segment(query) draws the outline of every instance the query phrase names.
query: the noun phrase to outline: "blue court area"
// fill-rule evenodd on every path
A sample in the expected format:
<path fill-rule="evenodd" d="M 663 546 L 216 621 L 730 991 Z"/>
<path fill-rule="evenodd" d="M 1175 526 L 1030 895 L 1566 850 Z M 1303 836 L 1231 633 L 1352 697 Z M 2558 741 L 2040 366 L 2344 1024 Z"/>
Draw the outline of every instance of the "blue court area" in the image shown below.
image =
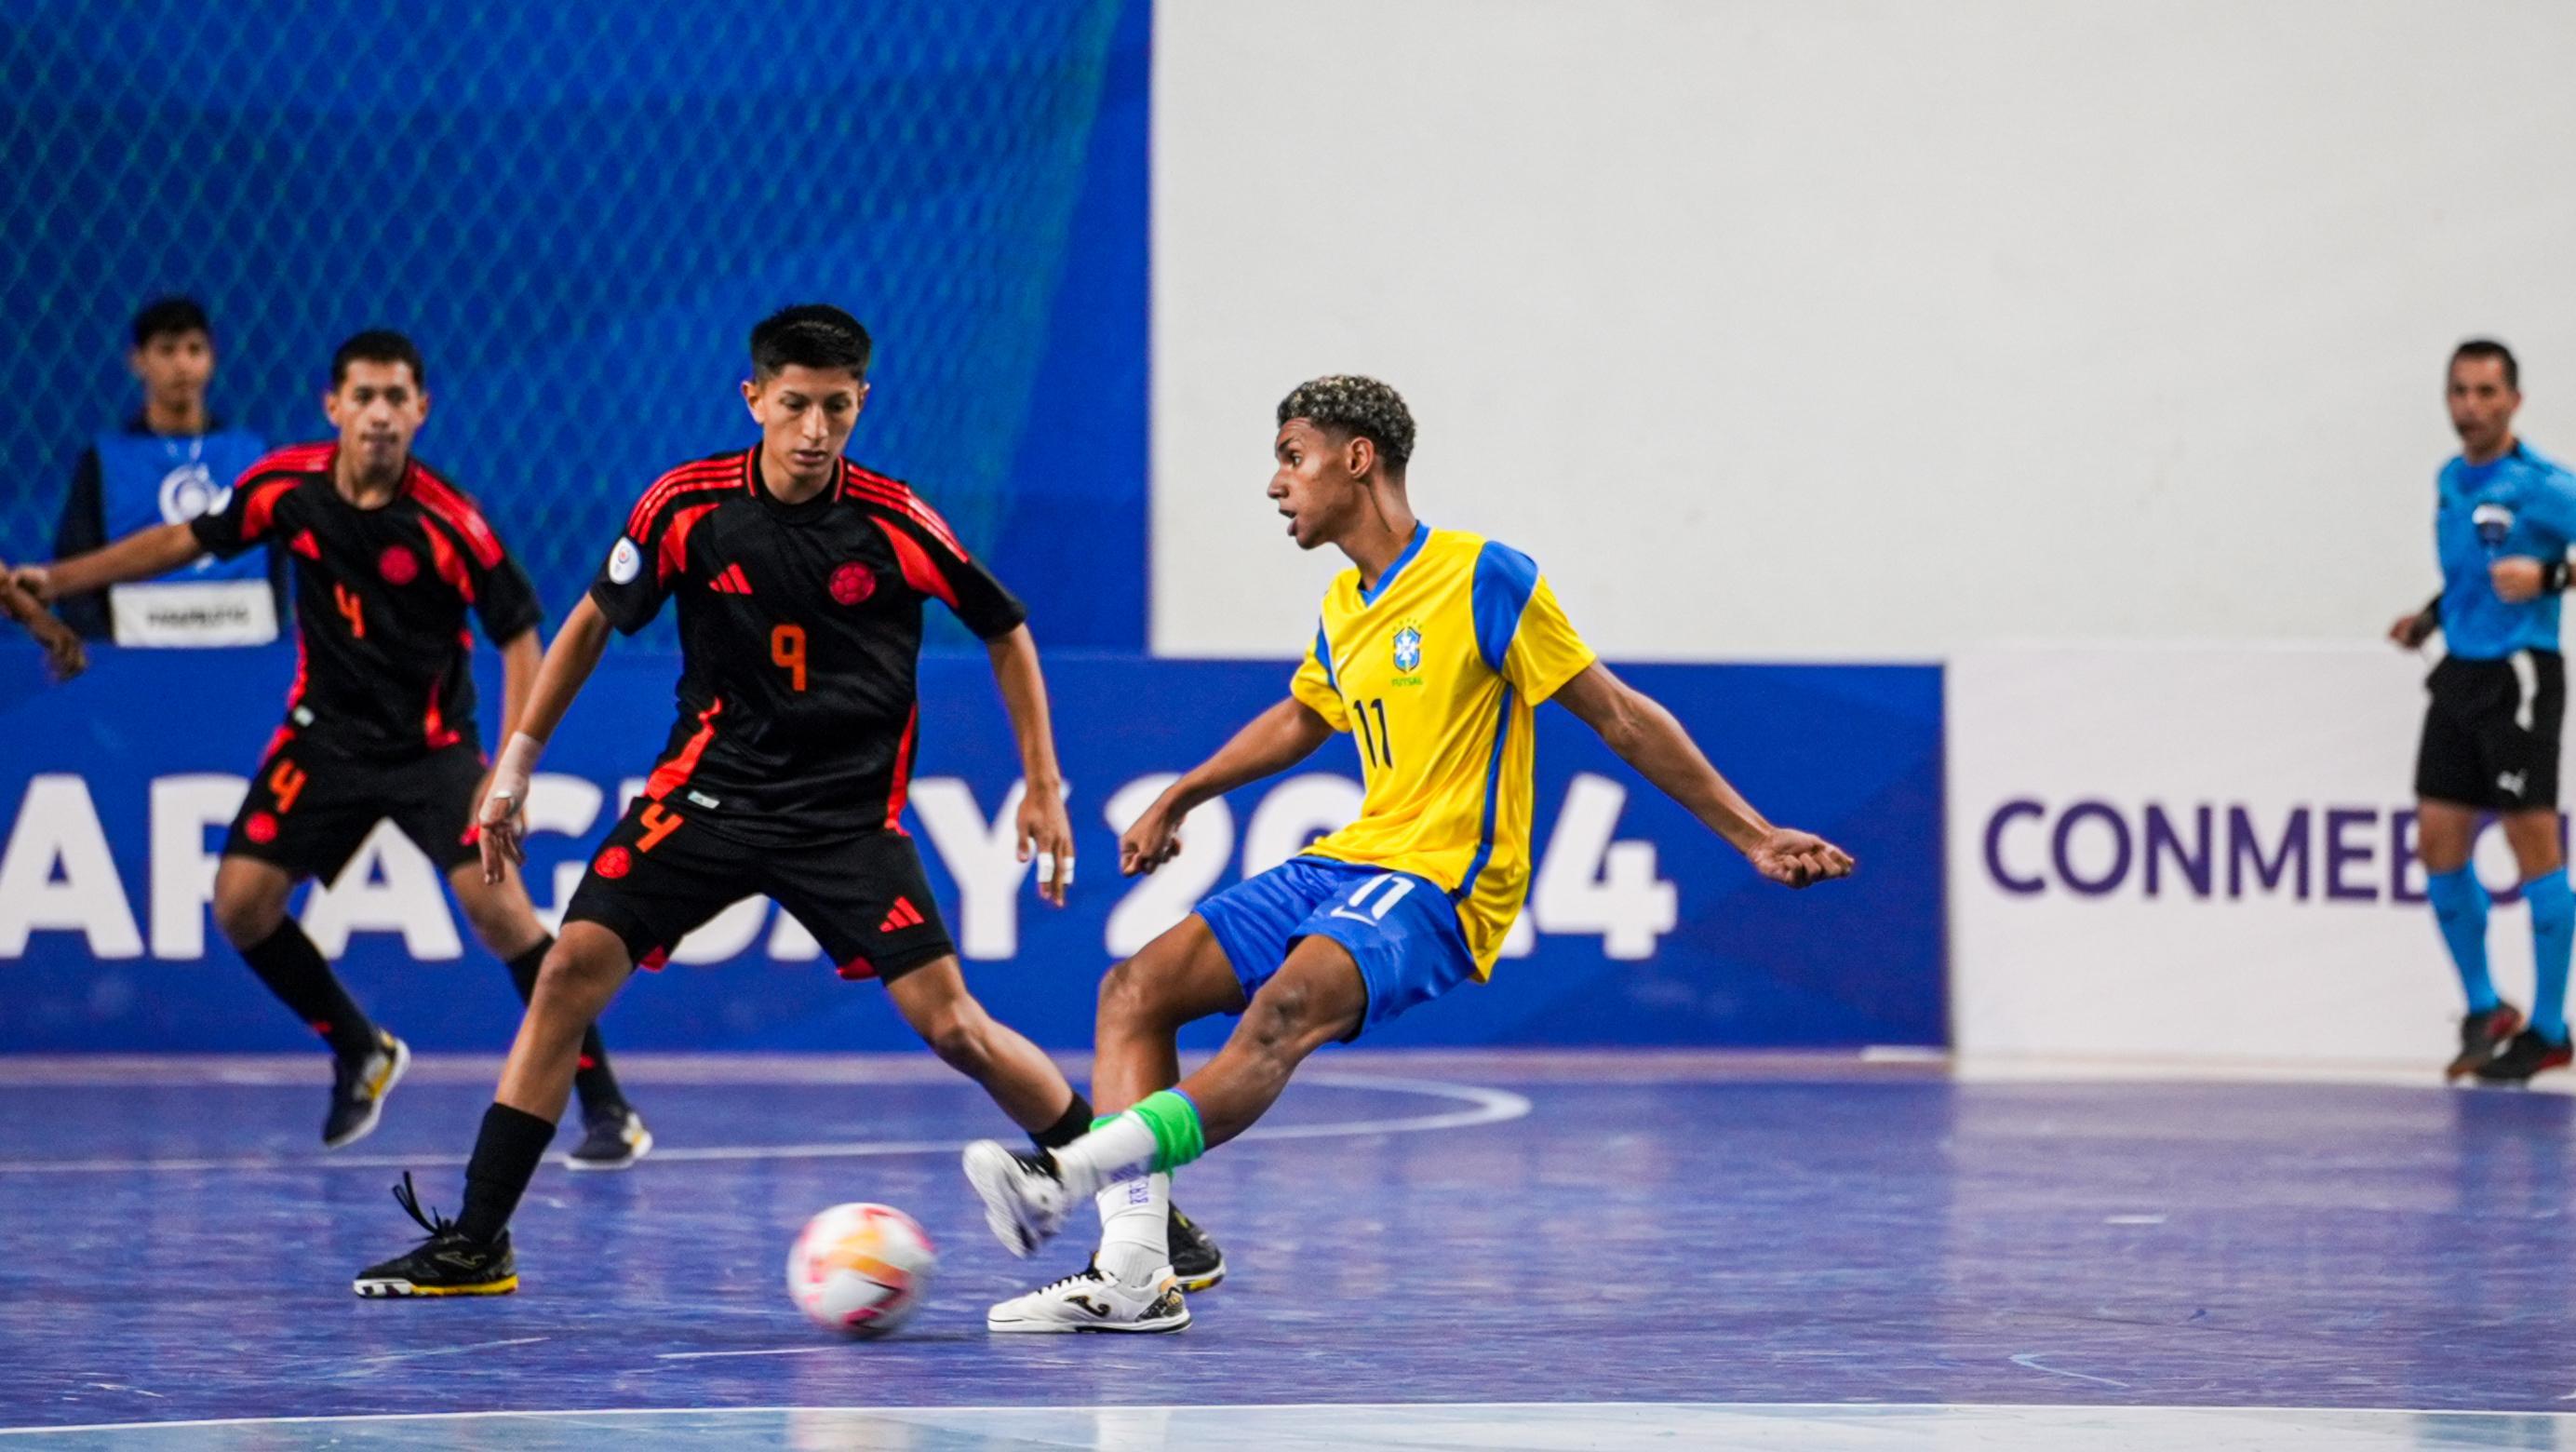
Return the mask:
<path fill-rule="evenodd" d="M 623 1070 L 662 1147 L 629 1174 L 542 1173 L 517 1224 L 523 1291 L 486 1301 L 360 1302 L 349 1275 L 417 1235 L 386 1192 L 402 1167 L 448 1209 L 494 1065 L 426 1059 L 397 1092 L 375 1137 L 328 1158 L 315 1147 L 325 1073 L 321 1059 L 0 1060 L 0 1405 L 7 1441 L 80 1446 L 594 1446 L 677 1440 L 864 1448 L 1505 1447 L 2547 1447 L 2576 1444 L 2570 1097 L 2392 1084 L 1978 1081 L 1930 1063 L 1778 1056 L 1352 1053 L 1322 1057 L 1257 1137 L 1220 1150 L 1181 1178 L 1179 1200 L 1225 1244 L 1233 1274 L 1173 1337 L 988 1337 L 985 1305 L 1082 1264 L 1083 1236 L 1023 1264 L 993 1243 L 956 1171 L 956 1147 L 998 1126 L 994 1111 L 929 1058 L 633 1059 Z M 896 1340 L 844 1343 L 806 1325 L 783 1292 L 788 1241 L 813 1210 L 855 1198 L 894 1203 L 925 1223 L 943 1254 L 930 1304 Z"/>

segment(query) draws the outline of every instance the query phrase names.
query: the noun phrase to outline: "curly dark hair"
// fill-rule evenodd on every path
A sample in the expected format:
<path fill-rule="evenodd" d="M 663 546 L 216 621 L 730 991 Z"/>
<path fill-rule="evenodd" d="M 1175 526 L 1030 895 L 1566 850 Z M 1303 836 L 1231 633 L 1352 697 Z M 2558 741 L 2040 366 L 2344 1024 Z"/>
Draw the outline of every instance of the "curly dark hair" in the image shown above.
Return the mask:
<path fill-rule="evenodd" d="M 1277 407 L 1278 424 L 1302 417 L 1321 429 L 1368 439 L 1396 473 L 1404 470 L 1415 444 L 1415 422 L 1402 396 L 1385 382 L 1359 375 L 1329 375 L 1305 382 L 1290 392 Z"/>

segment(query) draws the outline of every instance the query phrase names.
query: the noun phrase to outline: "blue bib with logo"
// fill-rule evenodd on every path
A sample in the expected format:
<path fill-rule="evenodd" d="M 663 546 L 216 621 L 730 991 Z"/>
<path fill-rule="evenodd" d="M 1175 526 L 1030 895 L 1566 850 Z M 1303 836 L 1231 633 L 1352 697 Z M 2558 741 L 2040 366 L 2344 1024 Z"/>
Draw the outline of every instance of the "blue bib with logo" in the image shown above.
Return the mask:
<path fill-rule="evenodd" d="M 166 436 L 118 431 L 98 434 L 93 444 L 100 463 L 102 522 L 111 541 L 161 524 L 182 523 L 226 507 L 233 483 L 268 451 L 262 438 L 246 430 L 226 429 L 199 436 Z M 251 551 L 228 561 L 208 555 L 158 581 L 113 587 L 108 595 L 118 643 L 139 645 L 253 644 L 277 637 L 278 626 L 266 552 Z"/>

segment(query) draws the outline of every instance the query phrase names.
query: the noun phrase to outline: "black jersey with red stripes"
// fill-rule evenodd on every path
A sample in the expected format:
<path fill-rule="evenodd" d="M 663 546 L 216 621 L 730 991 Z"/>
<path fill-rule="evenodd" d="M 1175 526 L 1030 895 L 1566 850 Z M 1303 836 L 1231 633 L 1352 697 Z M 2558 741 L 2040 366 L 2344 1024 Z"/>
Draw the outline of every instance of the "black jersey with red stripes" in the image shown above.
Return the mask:
<path fill-rule="evenodd" d="M 1024 606 L 965 550 L 941 517 L 904 484 L 842 460 L 832 487 L 797 505 L 779 502 L 762 480 L 757 446 L 687 464 L 664 475 L 640 499 L 591 588 L 591 598 L 615 627 L 632 634 L 676 596 L 683 658 L 676 724 L 645 790 L 647 795 L 753 845 L 795 845 L 899 826 L 919 733 L 916 676 L 925 601 L 937 599 L 981 638 L 1006 636 L 1027 616 Z"/>
<path fill-rule="evenodd" d="M 505 642 L 541 623 L 541 609 L 531 585 L 469 496 L 415 458 L 389 503 L 365 509 L 349 501 L 333 484 L 337 443 L 325 441 L 282 448 L 264 457 L 238 479 L 224 508 L 198 517 L 190 524 L 200 546 L 224 558 L 267 544 L 284 549 L 294 562 L 299 662 L 285 729 L 344 754 L 384 762 L 414 759 L 461 742 L 478 744 L 468 610 L 495 642 Z"/>

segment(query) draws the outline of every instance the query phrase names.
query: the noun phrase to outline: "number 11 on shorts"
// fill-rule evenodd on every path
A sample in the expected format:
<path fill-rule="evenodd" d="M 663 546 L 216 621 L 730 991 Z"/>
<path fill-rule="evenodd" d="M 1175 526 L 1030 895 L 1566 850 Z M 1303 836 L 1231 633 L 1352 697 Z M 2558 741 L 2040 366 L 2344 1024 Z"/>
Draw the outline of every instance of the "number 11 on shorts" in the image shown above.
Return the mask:
<path fill-rule="evenodd" d="M 1410 878 L 1388 873 L 1373 878 L 1352 895 L 1347 903 L 1333 908 L 1331 916 L 1380 924 L 1398 902 L 1416 886 L 1416 882 Z M 1374 904 L 1368 903 L 1373 894 L 1377 898 Z"/>

